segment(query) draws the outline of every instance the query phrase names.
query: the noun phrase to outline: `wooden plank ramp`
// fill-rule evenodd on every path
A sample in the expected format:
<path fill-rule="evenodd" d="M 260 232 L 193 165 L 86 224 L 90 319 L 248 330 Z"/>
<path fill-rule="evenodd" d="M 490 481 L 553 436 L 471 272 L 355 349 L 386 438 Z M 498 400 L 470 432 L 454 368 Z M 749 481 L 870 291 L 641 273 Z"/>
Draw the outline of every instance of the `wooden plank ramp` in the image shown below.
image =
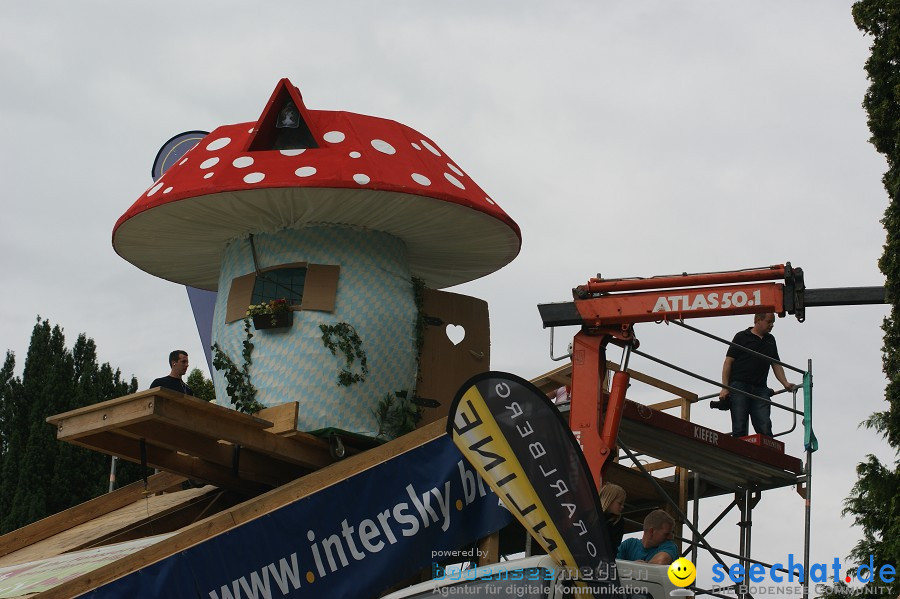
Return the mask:
<path fill-rule="evenodd" d="M 118 560 L 81 575 L 39 595 L 43 599 L 66 599 L 80 595 L 105 584 L 205 541 L 305 497 L 393 458 L 445 434 L 445 420 L 439 420 L 395 440 L 337 462 L 242 503 L 185 527 L 175 534 Z"/>
<path fill-rule="evenodd" d="M 21 561 L 7 558 L 12 554 L 77 526 L 87 523 L 138 501 L 150 494 L 155 494 L 174 488 L 179 488 L 186 478 L 170 473 L 159 473 L 148 478 L 147 486 L 141 481 L 133 483 L 8 533 L 0 536 L 0 567 Z"/>

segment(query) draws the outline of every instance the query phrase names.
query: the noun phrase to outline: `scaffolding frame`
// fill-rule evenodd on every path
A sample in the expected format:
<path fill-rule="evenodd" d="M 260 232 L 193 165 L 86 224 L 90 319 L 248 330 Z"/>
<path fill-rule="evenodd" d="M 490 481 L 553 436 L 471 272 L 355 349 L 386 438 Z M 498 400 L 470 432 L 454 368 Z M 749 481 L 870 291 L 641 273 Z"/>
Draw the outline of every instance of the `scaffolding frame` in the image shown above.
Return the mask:
<path fill-rule="evenodd" d="M 781 484 L 749 480 L 743 485 L 714 480 L 706 481 L 698 470 L 690 471 L 672 459 L 645 465 L 639 460 L 641 453 L 622 440 L 624 430 L 620 430 L 618 444 L 621 450 L 639 472 L 654 486 L 658 495 L 678 517 L 677 540 L 686 544 L 681 556 L 691 555 L 691 561 L 696 564 L 701 548 L 716 561 L 726 567 L 721 555 L 737 559 L 747 573 L 753 563 L 769 569 L 774 565 L 751 558 L 753 510 L 766 490 L 794 486 L 805 502 L 803 552 L 805 568 L 809 565 L 812 485 L 812 454 L 815 448 L 807 436 L 804 440 L 805 454 L 801 472 L 785 477 Z M 806 370 L 750 350 L 680 321 L 667 321 L 723 344 L 754 354 L 770 363 L 801 374 L 808 383 L 805 393 L 804 411 L 797 409 L 797 389 L 793 390 L 792 408 L 758 395 L 751 397 L 791 413 L 793 417 L 792 427 L 773 436 L 787 435 L 796 429 L 797 415 L 804 418 L 805 431 L 811 431 L 812 381 L 812 359 L 808 360 Z M 609 373 L 625 367 L 633 379 L 670 392 L 676 391 L 676 399 L 647 406 L 661 411 L 680 406 L 682 419 L 689 421 L 691 404 L 718 397 L 718 392 L 701 397 L 627 367 L 627 361 L 620 365 L 607 360 L 607 366 Z M 704 482 L 734 493 L 733 501 L 719 513 L 705 530 L 699 530 L 700 502 L 704 498 L 701 489 Z M 738 552 L 734 553 L 713 547 L 706 538 L 735 507 L 739 512 L 739 527 Z M 629 352 L 708 384 L 735 391 L 726 385 L 633 348 L 626 348 L 623 352 Z M 533 380 L 536 385 L 547 392 L 549 383 L 571 382 L 571 364 L 559 368 Z M 745 576 L 744 583 L 731 585 L 735 594 L 725 595 L 709 589 L 692 586 L 692 590 L 698 595 L 745 599 L 752 599 Z M 652 472 L 670 466 L 676 466 L 675 483 L 678 497 L 674 499 L 662 487 Z M 550 354 L 553 361 L 562 361 L 570 355 L 553 356 L 554 334 L 551 326 Z M 802 583 L 803 599 L 809 598 L 809 577 L 804 574 Z M 683 535 L 680 523 L 687 525 L 691 534 L 690 539 Z M 693 506 L 691 517 L 686 514 L 688 494 Z M 664 457 L 645 452 L 649 456 L 659 459 Z M 568 405 L 561 405 L 561 411 L 566 412 Z M 789 573 L 787 569 L 779 568 L 779 572 Z"/>

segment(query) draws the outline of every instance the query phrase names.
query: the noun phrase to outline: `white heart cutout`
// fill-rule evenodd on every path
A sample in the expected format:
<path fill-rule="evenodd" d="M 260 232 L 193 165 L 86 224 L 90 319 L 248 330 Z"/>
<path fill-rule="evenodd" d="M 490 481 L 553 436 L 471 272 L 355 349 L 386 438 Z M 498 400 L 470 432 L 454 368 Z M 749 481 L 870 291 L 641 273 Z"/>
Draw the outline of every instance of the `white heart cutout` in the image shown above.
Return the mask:
<path fill-rule="evenodd" d="M 453 345 L 457 345 L 462 342 L 465 337 L 465 328 L 459 325 L 448 324 L 446 327 L 446 334 L 448 338 L 453 344 Z"/>

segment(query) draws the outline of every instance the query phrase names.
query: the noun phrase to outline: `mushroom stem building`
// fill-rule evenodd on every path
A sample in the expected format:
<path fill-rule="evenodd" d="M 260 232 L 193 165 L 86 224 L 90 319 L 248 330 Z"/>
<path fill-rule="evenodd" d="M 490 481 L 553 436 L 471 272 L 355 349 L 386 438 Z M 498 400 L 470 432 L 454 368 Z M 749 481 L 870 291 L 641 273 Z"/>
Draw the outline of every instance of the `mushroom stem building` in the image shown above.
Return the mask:
<path fill-rule="evenodd" d="M 212 340 L 239 368 L 248 342 L 244 321 L 249 306 L 285 299 L 294 318 L 288 327 L 251 331 L 252 352 L 246 369 L 259 402 L 266 406 L 299 401 L 299 430 L 334 427 L 370 435 L 380 432 L 375 408 L 384 396 L 414 392 L 417 378 L 416 324 L 418 317 L 414 279 L 435 290 L 475 279 L 501 268 L 516 256 L 522 242 L 517 224 L 429 138 L 395 121 L 345 112 L 308 110 L 297 88 L 283 78 L 256 122 L 221 126 L 210 133 L 159 178 L 115 224 L 112 244 L 119 255 L 151 274 L 194 287 L 217 291 Z M 227 397 L 226 372 L 213 373 L 217 397 Z"/>

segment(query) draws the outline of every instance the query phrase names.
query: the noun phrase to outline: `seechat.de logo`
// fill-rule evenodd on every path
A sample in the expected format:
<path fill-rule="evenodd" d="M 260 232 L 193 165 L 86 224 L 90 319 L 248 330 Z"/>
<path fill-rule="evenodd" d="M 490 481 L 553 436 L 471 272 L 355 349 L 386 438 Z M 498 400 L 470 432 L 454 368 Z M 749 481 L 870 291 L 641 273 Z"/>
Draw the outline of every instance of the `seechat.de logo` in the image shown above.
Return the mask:
<path fill-rule="evenodd" d="M 849 573 L 844 577 L 840 576 L 843 566 L 839 558 L 835 557 L 831 563 L 812 563 L 807 569 L 801 561 L 796 561 L 794 554 L 789 554 L 786 563 L 778 562 L 768 567 L 758 563 L 753 563 L 745 569 L 744 564 L 733 564 L 729 566 L 714 564 L 712 568 L 712 581 L 717 584 L 727 581 L 738 584 L 758 583 L 768 580 L 778 583 L 802 583 L 807 576 L 812 583 L 827 583 L 831 575 L 835 581 L 842 579 L 848 584 L 855 580 Z M 893 583 L 896 577 L 896 569 L 891 563 L 877 567 L 874 562 L 874 556 L 870 555 L 868 562 L 856 565 L 855 581 L 864 584 L 875 582 Z"/>

